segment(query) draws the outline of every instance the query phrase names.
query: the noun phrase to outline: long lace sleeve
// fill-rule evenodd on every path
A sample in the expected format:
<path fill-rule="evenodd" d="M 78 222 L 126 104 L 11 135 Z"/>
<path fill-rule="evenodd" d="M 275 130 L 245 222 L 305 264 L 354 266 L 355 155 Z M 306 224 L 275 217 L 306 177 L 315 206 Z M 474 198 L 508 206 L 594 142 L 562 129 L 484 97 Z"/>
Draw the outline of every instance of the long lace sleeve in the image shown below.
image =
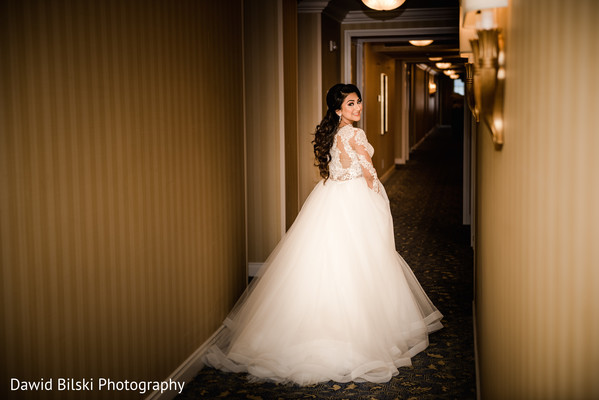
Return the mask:
<path fill-rule="evenodd" d="M 367 140 L 365 132 L 360 129 L 356 129 L 354 136 L 348 141 L 357 154 L 359 163 L 362 170 L 362 173 L 369 187 L 376 192 L 380 194 L 380 188 L 381 184 L 378 178 L 376 170 L 373 165 L 371 158 L 374 152 L 374 150 Z"/>

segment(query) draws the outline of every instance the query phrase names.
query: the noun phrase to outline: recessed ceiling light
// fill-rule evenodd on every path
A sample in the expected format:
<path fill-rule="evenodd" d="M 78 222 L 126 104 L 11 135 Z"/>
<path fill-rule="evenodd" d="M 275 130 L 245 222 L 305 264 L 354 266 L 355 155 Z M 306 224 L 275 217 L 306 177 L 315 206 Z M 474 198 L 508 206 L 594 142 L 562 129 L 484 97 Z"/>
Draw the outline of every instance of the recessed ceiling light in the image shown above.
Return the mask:
<path fill-rule="evenodd" d="M 410 40 L 409 43 L 415 46 L 421 47 L 431 45 L 429 44 L 433 43 L 433 40 Z"/>
<path fill-rule="evenodd" d="M 363 3 L 368 7 L 375 10 L 383 11 L 387 11 L 395 9 L 402 5 L 406 0 L 362 0 Z"/>
<path fill-rule="evenodd" d="M 450 68 L 452 64 L 448 62 L 438 62 L 435 64 L 437 68 L 441 69 L 445 69 Z"/>

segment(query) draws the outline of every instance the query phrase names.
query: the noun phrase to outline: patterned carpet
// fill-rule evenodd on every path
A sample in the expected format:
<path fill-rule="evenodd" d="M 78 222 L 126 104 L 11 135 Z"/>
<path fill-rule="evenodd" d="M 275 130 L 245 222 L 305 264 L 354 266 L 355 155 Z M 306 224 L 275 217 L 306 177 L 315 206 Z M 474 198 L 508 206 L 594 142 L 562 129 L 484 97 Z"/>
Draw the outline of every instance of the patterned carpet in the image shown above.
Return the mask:
<path fill-rule="evenodd" d="M 248 399 L 252 400 L 289 399 L 358 399 L 362 400 L 413 399 L 475 399 L 475 375 L 471 302 L 473 292 L 472 251 L 469 244 L 469 228 L 462 225 L 462 151 L 460 138 L 453 135 L 451 129 L 442 128 L 435 131 L 411 155 L 408 163 L 399 167 L 385 184 L 392 206 L 397 249 L 409 264 L 432 301 L 444 315 L 443 323 L 445 328 L 430 335 L 430 347 L 413 358 L 413 367 L 400 368 L 400 374 L 386 384 L 356 383 L 341 384 L 332 382 L 304 387 L 266 383 L 249 383 L 244 374 L 229 374 L 205 367 L 194 380 L 187 384 L 184 391 L 176 400 L 199 399 Z"/>

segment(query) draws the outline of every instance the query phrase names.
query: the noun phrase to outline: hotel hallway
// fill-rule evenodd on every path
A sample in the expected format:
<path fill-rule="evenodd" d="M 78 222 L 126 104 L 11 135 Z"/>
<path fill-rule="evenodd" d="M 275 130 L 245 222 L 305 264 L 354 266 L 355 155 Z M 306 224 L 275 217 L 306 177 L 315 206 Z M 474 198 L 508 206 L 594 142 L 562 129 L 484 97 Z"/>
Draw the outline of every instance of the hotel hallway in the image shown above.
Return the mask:
<path fill-rule="evenodd" d="M 358 399 L 475 399 L 475 375 L 472 314 L 473 275 L 469 228 L 462 225 L 462 143 L 447 127 L 435 130 L 411 155 L 410 161 L 397 169 L 385 184 L 391 202 L 397 249 L 409 264 L 432 301 L 444 315 L 444 329 L 430 335 L 430 346 L 414 358 L 412 368 L 400 368 L 400 373 L 387 384 L 355 383 L 340 384 L 332 382 L 306 387 L 284 385 L 248 383 L 245 375 L 223 373 L 210 368 L 204 368 L 177 399 L 206 399 L 219 398 L 242 399 L 293 399 L 297 398 Z"/>

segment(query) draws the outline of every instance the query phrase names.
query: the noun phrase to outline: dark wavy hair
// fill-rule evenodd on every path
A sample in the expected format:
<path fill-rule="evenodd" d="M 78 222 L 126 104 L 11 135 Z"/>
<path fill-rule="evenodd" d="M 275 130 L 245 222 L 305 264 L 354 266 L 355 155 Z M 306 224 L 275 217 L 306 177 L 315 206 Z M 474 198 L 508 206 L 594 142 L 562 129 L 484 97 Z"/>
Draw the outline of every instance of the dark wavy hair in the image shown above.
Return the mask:
<path fill-rule="evenodd" d="M 331 159 L 330 150 L 332 146 L 334 137 L 340 122 L 340 118 L 335 112 L 341 109 L 342 103 L 349 94 L 355 93 L 361 101 L 362 98 L 359 90 L 354 84 L 344 84 L 340 83 L 331 87 L 328 91 L 326 97 L 327 109 L 326 113 L 321 122 L 317 126 L 312 143 L 314 147 L 315 161 L 315 165 L 319 167 L 320 176 L 324 178 L 325 182 L 329 177 L 329 164 Z"/>

